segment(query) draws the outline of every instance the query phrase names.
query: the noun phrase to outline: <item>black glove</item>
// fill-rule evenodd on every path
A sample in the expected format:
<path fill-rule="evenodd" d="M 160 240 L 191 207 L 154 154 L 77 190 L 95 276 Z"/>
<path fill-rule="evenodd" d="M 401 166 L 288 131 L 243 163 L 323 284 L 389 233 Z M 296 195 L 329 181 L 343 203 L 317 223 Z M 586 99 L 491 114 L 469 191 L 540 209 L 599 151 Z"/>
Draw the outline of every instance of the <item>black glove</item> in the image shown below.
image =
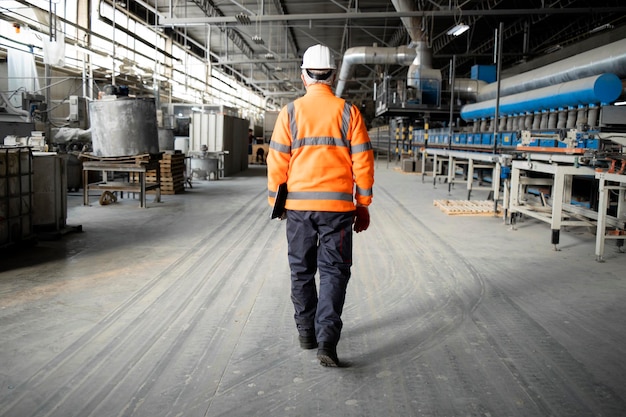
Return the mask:
<path fill-rule="evenodd" d="M 364 206 L 357 206 L 356 209 L 354 225 L 354 231 L 357 233 L 364 231 L 369 227 L 370 221 L 370 217 L 368 208 Z"/>

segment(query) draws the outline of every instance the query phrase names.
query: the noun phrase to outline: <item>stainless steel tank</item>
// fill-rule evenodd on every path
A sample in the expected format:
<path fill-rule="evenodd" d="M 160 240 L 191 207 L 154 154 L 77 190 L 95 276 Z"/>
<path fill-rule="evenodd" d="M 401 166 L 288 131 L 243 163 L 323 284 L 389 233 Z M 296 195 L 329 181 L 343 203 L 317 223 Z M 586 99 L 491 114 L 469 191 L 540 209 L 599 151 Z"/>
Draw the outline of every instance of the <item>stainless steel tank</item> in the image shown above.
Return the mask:
<path fill-rule="evenodd" d="M 93 152 L 95 156 L 109 157 L 130 156 L 144 154 L 159 154 L 159 147 L 155 100 L 151 98 L 126 98 L 106 99 L 93 101 L 89 103 L 92 137 Z"/>

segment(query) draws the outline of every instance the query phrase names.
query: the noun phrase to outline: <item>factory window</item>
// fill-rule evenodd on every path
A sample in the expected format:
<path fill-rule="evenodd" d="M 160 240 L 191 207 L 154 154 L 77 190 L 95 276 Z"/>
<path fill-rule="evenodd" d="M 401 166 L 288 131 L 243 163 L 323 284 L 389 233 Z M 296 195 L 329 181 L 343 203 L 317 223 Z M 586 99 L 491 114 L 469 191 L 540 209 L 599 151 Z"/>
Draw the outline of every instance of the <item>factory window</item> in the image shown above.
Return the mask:
<path fill-rule="evenodd" d="M 140 77 L 148 88 L 154 81 L 165 82 L 163 92 L 171 86 L 172 97 L 176 100 L 222 104 L 240 108 L 245 115 L 264 109 L 265 102 L 263 98 L 231 77 L 221 72 L 221 68 L 210 69 L 204 58 L 195 55 L 183 45 L 169 41 L 161 31 L 118 10 L 114 16 L 112 5 L 99 1 L 91 2 L 90 21 L 92 35 L 86 39 L 76 27 L 79 2 L 66 0 L 51 3 L 57 16 L 68 21 L 58 21 L 56 37 L 64 41 L 65 57 L 64 66 L 82 70 L 85 57 L 95 71 L 106 71 L 109 78 L 113 68 L 116 75 L 130 75 Z M 20 50 L 38 57 L 43 57 L 43 40 L 47 38 L 48 23 L 46 18 L 50 5 L 50 0 L 28 0 L 24 2 L 2 0 L 3 15 L 0 19 L 0 50 Z M 15 37 L 15 21 L 23 21 L 22 36 Z M 101 84 L 107 82 L 100 79 L 95 82 Z M 112 25 L 114 19 L 116 28 L 114 32 Z M 114 49 L 112 39 L 117 43 Z M 87 39 L 91 44 L 85 45 Z"/>

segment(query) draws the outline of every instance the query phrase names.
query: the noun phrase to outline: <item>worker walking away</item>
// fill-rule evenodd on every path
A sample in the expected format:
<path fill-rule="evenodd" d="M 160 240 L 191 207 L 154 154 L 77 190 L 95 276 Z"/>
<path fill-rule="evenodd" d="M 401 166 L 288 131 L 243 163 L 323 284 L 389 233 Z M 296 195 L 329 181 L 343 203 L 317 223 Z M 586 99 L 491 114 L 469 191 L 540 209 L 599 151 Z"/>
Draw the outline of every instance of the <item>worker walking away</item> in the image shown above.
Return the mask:
<path fill-rule="evenodd" d="M 335 96 L 331 88 L 336 76 L 336 66 L 329 48 L 323 45 L 316 45 L 308 48 L 303 57 L 301 78 L 306 89 L 306 94 L 283 108 L 276 121 L 267 158 L 269 203 L 273 206 L 279 185 L 287 183 L 287 195 L 285 207 L 288 256 L 291 272 L 291 297 L 295 312 L 294 316 L 301 348 L 307 349 L 318 348 L 317 355 L 321 365 L 335 367 L 340 365 L 336 354 L 343 324 L 341 317 L 352 266 L 352 228 L 357 233 L 367 229 L 370 222 L 368 207 L 372 200 L 372 189 L 374 181 L 374 160 L 372 146 L 360 112 L 356 107 Z M 319 293 L 316 286 L 315 275 L 319 271 Z"/>

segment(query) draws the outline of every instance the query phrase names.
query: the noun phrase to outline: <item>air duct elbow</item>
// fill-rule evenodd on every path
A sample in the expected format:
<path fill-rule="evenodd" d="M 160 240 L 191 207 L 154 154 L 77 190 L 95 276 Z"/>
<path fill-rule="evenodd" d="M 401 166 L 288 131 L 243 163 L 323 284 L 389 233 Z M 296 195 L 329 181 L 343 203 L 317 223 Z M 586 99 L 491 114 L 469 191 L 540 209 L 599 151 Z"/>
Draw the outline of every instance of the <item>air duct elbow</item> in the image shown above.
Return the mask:
<path fill-rule="evenodd" d="M 344 54 L 335 93 L 336 97 L 341 97 L 345 88 L 345 83 L 351 79 L 353 70 L 356 65 L 369 64 L 392 64 L 406 66 L 410 65 L 415 59 L 417 53 L 415 49 L 406 46 L 389 48 L 381 47 L 357 47 L 349 48 Z"/>

